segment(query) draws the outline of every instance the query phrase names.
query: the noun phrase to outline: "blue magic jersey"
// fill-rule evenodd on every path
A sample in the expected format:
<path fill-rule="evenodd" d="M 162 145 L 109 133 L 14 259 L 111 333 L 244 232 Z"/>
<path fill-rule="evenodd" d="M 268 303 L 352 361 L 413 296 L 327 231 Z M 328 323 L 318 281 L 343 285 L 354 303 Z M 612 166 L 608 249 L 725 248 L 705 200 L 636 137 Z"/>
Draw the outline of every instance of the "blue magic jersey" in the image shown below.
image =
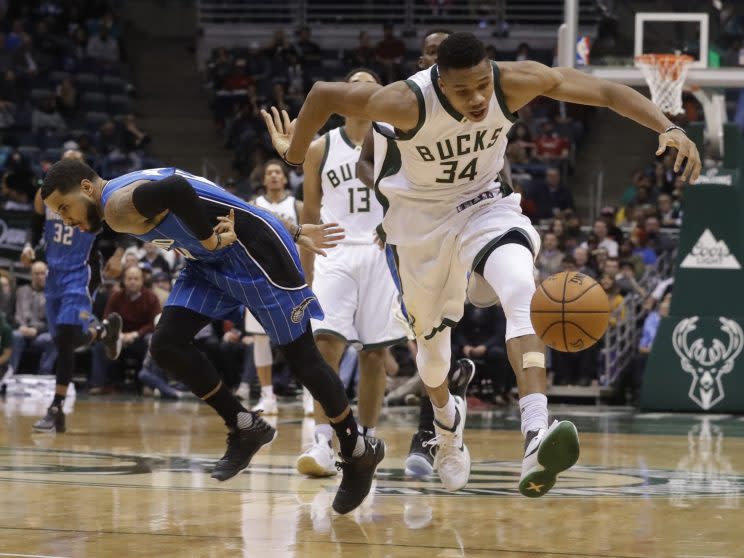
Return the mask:
<path fill-rule="evenodd" d="M 138 181 L 158 181 L 176 174 L 186 179 L 195 191 L 206 215 L 216 225 L 218 216 L 227 215 L 231 209 L 235 209 L 235 230 L 238 240 L 230 246 L 213 251 L 207 250 L 184 223 L 173 212 L 168 212 L 163 220 L 146 233 L 132 235 L 167 250 L 176 250 L 185 257 L 187 264 L 181 272 L 165 305 L 181 306 L 215 319 L 235 319 L 235 312 L 247 306 L 275 343 L 284 344 L 293 341 L 307 330 L 310 317 L 322 319 L 323 313 L 311 290 L 306 285 L 297 250 L 291 237 L 280 221 L 269 212 L 249 204 L 208 180 L 174 168 L 157 168 L 130 173 L 109 181 L 103 187 L 101 201 L 104 207 L 114 192 Z"/>
<path fill-rule="evenodd" d="M 65 225 L 59 215 L 48 208 L 45 208 L 46 214 L 45 227 L 43 236 L 46 248 L 46 260 L 50 270 L 76 270 L 87 266 L 91 251 L 96 235 L 81 230 L 76 227 Z"/>

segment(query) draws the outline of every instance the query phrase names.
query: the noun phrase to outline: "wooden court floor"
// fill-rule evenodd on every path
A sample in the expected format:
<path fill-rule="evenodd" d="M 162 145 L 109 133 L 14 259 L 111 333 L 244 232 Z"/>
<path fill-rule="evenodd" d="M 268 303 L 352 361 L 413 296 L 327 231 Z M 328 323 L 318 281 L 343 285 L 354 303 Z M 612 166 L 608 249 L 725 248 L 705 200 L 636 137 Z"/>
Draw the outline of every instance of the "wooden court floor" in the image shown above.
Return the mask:
<path fill-rule="evenodd" d="M 637 415 L 619 409 L 553 408 L 555 415 L 573 419 L 579 428 L 583 451 L 578 465 L 564 476 L 547 497 L 531 501 L 516 493 L 521 445 L 515 411 L 470 413 L 466 437 L 473 459 L 471 481 L 466 489 L 454 494 L 445 493 L 436 478 L 418 482 L 405 478 L 401 467 L 416 420 L 411 410 L 389 410 L 379 433 L 388 443 L 388 457 L 382 462 L 372 496 L 351 516 L 338 516 L 329 510 L 337 480 L 305 480 L 294 473 L 293 463 L 312 424 L 301 419 L 298 407 L 286 410 L 278 419 L 279 435 L 273 444 L 259 453 L 248 471 L 223 484 L 209 478 L 210 465 L 224 452 L 224 428 L 210 410 L 195 402 L 77 400 L 65 435 L 31 435 L 30 426 L 45 405 L 11 398 L 0 402 L 0 557 L 98 558 L 109 557 L 364 557 L 635 558 L 744 558 L 744 527 L 740 496 L 744 480 L 744 419 L 729 416 Z"/>

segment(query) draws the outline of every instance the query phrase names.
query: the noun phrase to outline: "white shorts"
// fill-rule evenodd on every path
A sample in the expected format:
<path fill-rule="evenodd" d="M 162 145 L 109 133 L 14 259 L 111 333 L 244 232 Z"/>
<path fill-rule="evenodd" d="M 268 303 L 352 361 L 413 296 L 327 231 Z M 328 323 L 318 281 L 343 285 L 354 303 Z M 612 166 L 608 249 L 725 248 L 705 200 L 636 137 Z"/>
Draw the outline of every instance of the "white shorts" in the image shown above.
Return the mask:
<path fill-rule="evenodd" d="M 514 230 L 521 231 L 530 243 L 534 255 L 540 250 L 540 237 L 528 218 L 521 213 L 519 194 L 512 194 L 502 199 L 482 201 L 464 210 L 448 222 L 446 227 L 436 227 L 437 234 L 430 235 L 417 242 L 412 240 L 396 248 L 404 301 L 416 336 L 430 337 L 447 326 L 453 327 L 462 317 L 464 304 L 468 296 L 479 306 L 493 305 L 497 299 L 494 292 L 480 275 L 471 273 L 472 269 L 492 246 L 507 233 Z M 511 271 L 516 274 L 525 274 L 534 277 L 534 267 L 519 269 L 524 266 L 515 265 Z M 532 324 L 514 324 L 517 329 L 530 329 Z M 468 276 L 472 284 L 468 289 Z"/>
<path fill-rule="evenodd" d="M 245 309 L 244 324 L 246 334 L 261 335 L 266 335 L 266 331 L 263 327 L 248 309 Z"/>
<path fill-rule="evenodd" d="M 323 333 L 336 336 L 362 350 L 397 344 L 406 341 L 412 334 L 402 310 L 401 298 L 388 265 L 385 252 L 373 244 L 342 244 L 327 252 L 328 257 L 315 257 L 314 277 L 312 288 L 320 303 L 325 315 L 323 320 L 310 320 L 315 335 Z"/>

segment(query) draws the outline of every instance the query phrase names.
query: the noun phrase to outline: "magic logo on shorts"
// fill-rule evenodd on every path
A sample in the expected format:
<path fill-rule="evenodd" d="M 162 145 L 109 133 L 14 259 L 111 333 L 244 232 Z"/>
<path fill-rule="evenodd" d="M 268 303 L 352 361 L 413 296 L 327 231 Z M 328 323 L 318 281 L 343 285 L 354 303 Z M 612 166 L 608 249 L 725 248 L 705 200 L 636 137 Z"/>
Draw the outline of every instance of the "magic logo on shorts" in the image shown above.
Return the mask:
<path fill-rule="evenodd" d="M 316 300 L 315 297 L 309 297 L 304 299 L 301 303 L 292 309 L 290 316 L 291 322 L 298 324 L 300 323 L 307 307 L 313 300 Z"/>

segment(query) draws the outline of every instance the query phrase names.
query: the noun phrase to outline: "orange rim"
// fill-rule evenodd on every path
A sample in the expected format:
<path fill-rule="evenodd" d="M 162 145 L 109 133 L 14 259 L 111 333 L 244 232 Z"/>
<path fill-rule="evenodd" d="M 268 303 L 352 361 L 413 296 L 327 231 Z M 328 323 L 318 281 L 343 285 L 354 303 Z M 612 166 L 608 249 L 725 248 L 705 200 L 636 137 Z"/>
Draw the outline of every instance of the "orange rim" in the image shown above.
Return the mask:
<path fill-rule="evenodd" d="M 645 54 L 634 57 L 637 65 L 644 65 L 656 67 L 661 77 L 665 79 L 671 79 L 677 81 L 680 77 L 680 73 L 681 69 L 694 62 L 694 58 L 688 55 L 682 54 Z"/>

